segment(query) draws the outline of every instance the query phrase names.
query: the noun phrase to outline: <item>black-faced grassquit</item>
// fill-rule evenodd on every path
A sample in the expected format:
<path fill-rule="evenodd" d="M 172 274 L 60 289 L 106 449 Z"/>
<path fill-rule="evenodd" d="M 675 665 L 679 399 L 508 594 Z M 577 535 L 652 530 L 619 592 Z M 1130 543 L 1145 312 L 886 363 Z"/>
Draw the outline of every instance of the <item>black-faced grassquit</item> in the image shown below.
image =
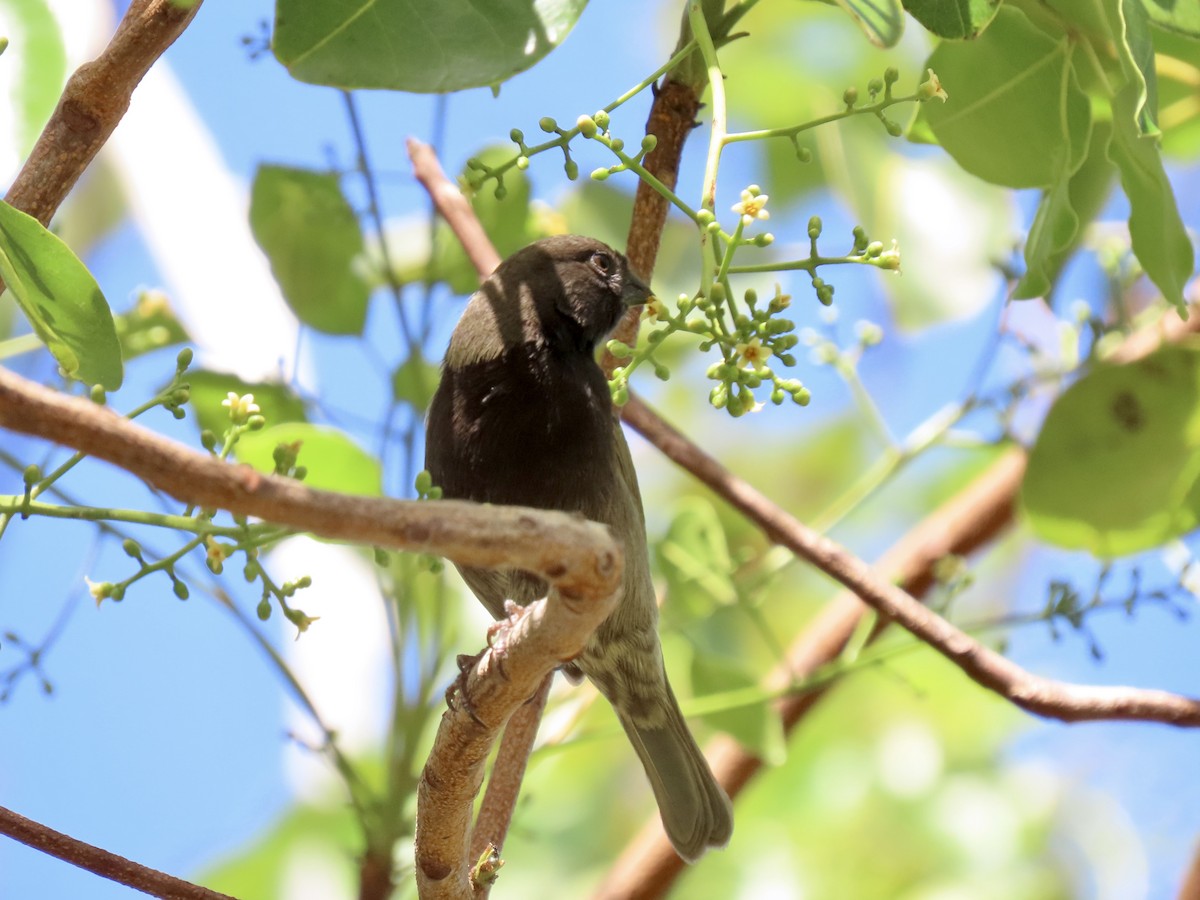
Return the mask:
<path fill-rule="evenodd" d="M 656 628 L 658 616 L 637 478 L 623 432 L 613 410 L 605 377 L 595 359 L 596 350 L 629 307 L 646 302 L 651 292 L 620 253 L 592 238 L 569 234 L 540 240 L 507 258 L 471 298 L 451 338 L 440 384 L 431 403 L 427 426 L 426 467 L 447 498 L 575 512 L 608 526 L 625 551 L 624 590 L 617 606 L 572 665 L 586 675 L 613 706 L 649 778 L 668 837 L 683 860 L 694 861 L 710 847 L 726 845 L 732 832 L 732 811 L 687 726 L 666 677 Z M 527 572 L 459 568 L 464 580 L 492 615 L 501 618 L 506 597 L 523 605 L 547 594 L 548 584 Z"/>

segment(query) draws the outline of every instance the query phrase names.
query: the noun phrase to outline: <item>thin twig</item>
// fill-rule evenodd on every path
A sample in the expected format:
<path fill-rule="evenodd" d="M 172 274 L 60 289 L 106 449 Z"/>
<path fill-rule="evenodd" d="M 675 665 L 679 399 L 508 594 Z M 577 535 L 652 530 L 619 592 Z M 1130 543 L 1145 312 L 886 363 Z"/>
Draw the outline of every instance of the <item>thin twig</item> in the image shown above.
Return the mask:
<path fill-rule="evenodd" d="M 30 847 L 95 874 L 159 898 L 174 900 L 235 900 L 231 896 L 211 890 L 150 868 L 64 834 L 0 806 L 0 833 L 12 838 Z"/>

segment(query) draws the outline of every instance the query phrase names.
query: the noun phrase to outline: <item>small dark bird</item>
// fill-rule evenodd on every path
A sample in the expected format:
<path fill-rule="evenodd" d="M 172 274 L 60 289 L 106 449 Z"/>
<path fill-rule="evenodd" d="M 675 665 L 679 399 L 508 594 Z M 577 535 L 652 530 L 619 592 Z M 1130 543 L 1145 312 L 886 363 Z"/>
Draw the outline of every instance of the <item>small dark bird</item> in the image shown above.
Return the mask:
<path fill-rule="evenodd" d="M 587 676 L 611 703 L 645 769 L 657 801 L 665 830 L 679 856 L 691 863 L 709 847 L 726 845 L 732 833 L 732 811 L 689 730 L 666 677 L 656 629 L 658 614 L 650 571 L 642 503 L 630 452 L 612 406 L 605 376 L 595 360 L 596 350 L 629 307 L 645 303 L 651 292 L 621 254 L 595 239 L 570 234 L 540 240 L 507 258 L 472 297 L 450 340 L 441 381 L 431 403 L 427 426 L 426 467 L 447 498 L 575 512 L 609 527 L 625 552 L 623 592 L 616 608 L 571 665 Z M 547 583 L 528 572 L 459 568 L 465 582 L 494 617 L 502 617 L 506 597 L 524 605 L 547 594 Z"/>

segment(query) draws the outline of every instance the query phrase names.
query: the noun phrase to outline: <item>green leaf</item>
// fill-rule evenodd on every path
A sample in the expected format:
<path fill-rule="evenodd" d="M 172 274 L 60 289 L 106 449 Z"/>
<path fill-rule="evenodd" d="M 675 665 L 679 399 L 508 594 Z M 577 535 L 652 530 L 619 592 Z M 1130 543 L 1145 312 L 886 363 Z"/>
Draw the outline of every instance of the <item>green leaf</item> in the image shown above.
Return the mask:
<path fill-rule="evenodd" d="M 1106 10 L 1123 71 L 1130 83 L 1137 87 L 1137 95 L 1133 112 L 1140 134 L 1144 136 L 1157 136 L 1161 134 L 1157 123 L 1158 111 L 1157 78 L 1155 68 L 1155 49 L 1151 37 L 1149 16 L 1141 0 L 1107 0 Z"/>
<path fill-rule="evenodd" d="M 533 231 L 530 216 L 531 187 L 528 177 L 520 169 L 512 168 L 503 175 L 503 197 L 496 198 L 496 182 L 490 181 L 469 197 L 472 208 L 500 257 L 505 258 L 542 235 Z M 439 238 L 431 270 L 433 279 L 446 281 L 456 293 L 473 293 L 480 279 L 462 247 L 449 228 L 442 223 L 439 227 Z M 516 151 L 515 144 L 486 147 L 473 157 L 493 168 L 511 159 Z M 468 174 L 465 167 L 461 175 Z"/>
<path fill-rule="evenodd" d="M 950 97 L 946 103 L 924 103 L 921 110 L 937 140 L 965 170 L 994 183 L 1014 188 L 1047 187 L 1071 174 L 1082 162 L 1087 149 L 1091 120 L 1089 99 L 1077 83 L 1071 64 L 1074 43 L 1065 35 L 1056 41 L 1032 24 L 1023 12 L 1006 4 L 978 40 L 971 42 L 943 42 L 925 63 L 936 72 Z"/>
<path fill-rule="evenodd" d="M 1176 306 L 1181 317 L 1187 318 L 1187 309 L 1182 293 L 1194 266 L 1194 251 L 1178 209 L 1172 188 L 1167 178 L 1156 142 L 1141 136 L 1134 119 L 1138 92 L 1136 86 L 1131 85 L 1119 93 L 1113 102 L 1114 136 L 1108 154 L 1120 171 L 1122 185 L 1131 205 L 1129 225 L 1133 251 L 1149 277 L 1167 300 Z"/>
<path fill-rule="evenodd" d="M 356 0 L 350 3 L 331 3 L 326 0 L 277 0 L 272 46 L 277 59 L 300 81 L 348 89 L 377 88 L 423 93 L 445 93 L 474 87 L 497 85 L 534 65 L 567 38 L 587 0 L 490 0 L 484 4 L 467 0 L 439 0 L 435 4 L 404 0 Z"/>
<path fill-rule="evenodd" d="M 419 350 L 413 350 L 400 366 L 393 372 L 392 381 L 393 397 L 398 402 L 408 404 L 422 414 L 426 411 L 440 379 L 440 371 L 439 367 L 425 359 Z"/>
<path fill-rule="evenodd" d="M 1200 38 L 1200 4 L 1183 0 L 1141 0 L 1149 16 L 1156 25 L 1193 38 Z"/>
<path fill-rule="evenodd" d="M 121 352 L 110 308 L 92 275 L 66 244 L 42 226 L 38 221 L 4 202 L 0 202 L 0 275 L 41 341 L 45 344 L 68 375 L 90 385 L 99 384 L 109 391 L 119 389 L 123 379 Z"/>
<path fill-rule="evenodd" d="M 702 718 L 714 727 L 729 734 L 754 755 L 771 765 L 780 765 L 787 757 L 786 743 L 781 720 L 769 703 L 761 700 L 722 711 L 703 714 Z M 698 696 L 721 695 L 745 690 L 749 692 L 759 687 L 757 677 L 745 668 L 727 659 L 710 654 L 698 653 L 693 655 L 691 674 L 693 693 Z"/>
<path fill-rule="evenodd" d="M 311 487 L 359 495 L 376 496 L 382 494 L 382 471 L 379 461 L 358 446 L 343 432 L 331 428 L 296 422 L 291 422 L 243 434 L 235 447 L 235 453 L 239 460 L 267 473 L 274 471 L 273 453 L 279 444 L 300 444 L 298 464 L 308 469 L 304 483 Z"/>
<path fill-rule="evenodd" d="M 695 495 L 681 500 L 667 533 L 655 547 L 657 562 L 667 581 L 667 601 L 677 610 L 682 608 L 695 617 L 704 617 L 716 606 L 728 605 L 738 602 L 738 593 L 730 575 L 733 567 L 725 532 L 715 508 L 707 499 Z"/>
<path fill-rule="evenodd" d="M 838 6 L 851 15 L 871 43 L 878 47 L 889 48 L 896 45 L 903 33 L 904 15 L 900 0 L 835 0 Z"/>
<path fill-rule="evenodd" d="M 357 265 L 363 253 L 363 239 L 358 220 L 342 192 L 336 175 L 274 165 L 259 166 L 252 187 L 250 223 L 256 241 L 268 256 L 273 273 L 289 306 L 303 323 L 328 334 L 360 335 L 364 327 L 369 288 Z"/>
<path fill-rule="evenodd" d="M 67 58 L 59 23 L 45 0 L 0 0 L 0 20 L 6 20 L 11 32 L 4 35 L 12 40 L 14 45 L 5 57 L 5 66 L 16 68 L 11 98 L 12 120 L 16 146 L 22 158 L 30 151 L 56 105 L 66 78 Z"/>
<path fill-rule="evenodd" d="M 1065 264 L 1078 246 L 1086 226 L 1099 214 L 1111 192 L 1116 172 L 1107 154 L 1113 130 L 1108 122 L 1097 122 L 1094 127 L 1088 153 L 1083 165 L 1066 181 L 1059 181 L 1044 193 L 1026 241 L 1024 252 L 1027 270 L 1014 291 L 1015 300 L 1046 296 L 1051 290 Z"/>
<path fill-rule="evenodd" d="M 231 425 L 228 410 L 220 404 L 233 392 L 239 395 L 252 394 L 269 426 L 290 422 L 303 422 L 307 420 L 305 404 L 288 386 L 277 383 L 247 382 L 231 374 L 202 370 L 189 370 L 186 379 L 190 386 L 191 402 L 200 428 L 209 430 L 220 436 Z"/>
<path fill-rule="evenodd" d="M 1037 536 L 1062 547 L 1087 550 L 1105 558 L 1154 548 L 1195 528 L 1200 519 L 1197 490 L 1200 473 L 1200 348 L 1192 345 L 1165 347 L 1142 360 L 1125 365 L 1100 365 L 1067 390 L 1050 410 L 1031 454 L 1021 493 L 1021 504 Z"/>
<path fill-rule="evenodd" d="M 120 315 L 115 320 L 116 330 L 121 347 L 123 358 L 127 360 L 158 349 L 191 341 L 188 333 L 176 317 L 165 295 L 155 291 L 142 291 L 135 306 L 130 312 Z"/>
<path fill-rule="evenodd" d="M 974 39 L 988 27 L 1000 6 L 999 0 L 905 0 L 904 7 L 927 30 L 941 38 L 950 39 Z"/>

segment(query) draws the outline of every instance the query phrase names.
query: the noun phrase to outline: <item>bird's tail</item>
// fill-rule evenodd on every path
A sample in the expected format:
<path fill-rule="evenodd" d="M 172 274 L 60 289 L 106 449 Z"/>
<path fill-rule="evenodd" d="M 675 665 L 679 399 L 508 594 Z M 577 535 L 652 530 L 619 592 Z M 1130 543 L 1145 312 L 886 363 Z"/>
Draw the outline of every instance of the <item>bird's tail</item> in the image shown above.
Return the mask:
<path fill-rule="evenodd" d="M 729 842 L 733 827 L 731 802 L 717 782 L 689 729 L 664 674 L 665 691 L 655 693 L 661 700 L 661 715 L 651 716 L 654 726 L 642 725 L 632 717 L 618 709 L 617 714 L 644 767 L 657 802 L 665 832 L 679 856 L 687 862 L 695 862 L 709 847 L 723 847 Z"/>

